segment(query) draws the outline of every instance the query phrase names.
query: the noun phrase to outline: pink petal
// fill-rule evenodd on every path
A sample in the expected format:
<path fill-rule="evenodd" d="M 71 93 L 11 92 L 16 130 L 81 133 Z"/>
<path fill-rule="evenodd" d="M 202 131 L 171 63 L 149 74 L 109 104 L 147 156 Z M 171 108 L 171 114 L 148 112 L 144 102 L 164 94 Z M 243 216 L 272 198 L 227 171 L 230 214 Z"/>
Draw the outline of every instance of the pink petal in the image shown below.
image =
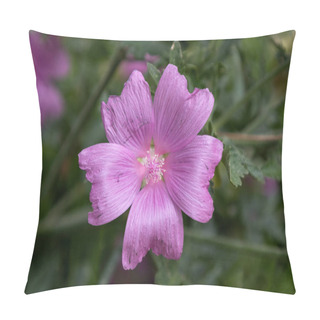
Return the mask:
<path fill-rule="evenodd" d="M 111 143 L 116 143 L 124 146 L 133 151 L 136 156 L 144 156 L 147 150 L 149 150 L 152 137 L 153 125 L 153 118 L 152 101 L 149 87 L 142 74 L 138 71 L 134 71 L 131 75 L 129 79 L 125 84 L 124 88 L 120 96 L 110 96 L 107 103 L 108 104 L 102 103 L 101 112 L 107 138 Z"/>
<path fill-rule="evenodd" d="M 125 232 L 122 257 L 122 261 L 124 269 L 134 269 L 151 248 L 156 255 L 160 254 L 169 259 L 179 259 L 181 255 L 183 247 L 183 226 L 182 213 L 172 201 L 166 189 L 165 182 L 161 181 L 155 184 L 150 184 L 142 189 L 134 201 L 129 214 Z"/>
<path fill-rule="evenodd" d="M 86 178 L 92 183 L 92 187 L 90 195 L 90 199 L 94 211 L 89 213 L 88 222 L 93 225 L 99 225 L 107 223 L 115 219 L 127 210 L 138 193 L 140 188 L 143 176 L 143 170 L 142 166 L 136 159 L 133 152 L 120 145 L 108 143 L 102 143 L 86 148 L 79 153 L 79 165 L 82 170 L 86 170 Z"/>
<path fill-rule="evenodd" d="M 179 150 L 194 139 L 206 122 L 212 110 L 214 102 L 213 94 L 207 89 L 195 89 L 191 95 L 187 88 L 187 81 L 184 76 L 179 74 L 177 67 L 169 64 L 164 71 L 157 88 L 154 99 L 155 126 L 154 133 L 154 139 L 156 152 L 162 154 Z"/>
<path fill-rule="evenodd" d="M 171 153 L 166 157 L 164 178 L 168 191 L 173 201 L 188 215 L 193 219 L 204 223 L 211 219 L 213 212 L 213 201 L 208 191 L 209 181 L 214 175 L 215 168 L 222 158 L 223 145 L 221 141 L 211 136 L 198 136 L 183 149 L 177 152 Z"/>

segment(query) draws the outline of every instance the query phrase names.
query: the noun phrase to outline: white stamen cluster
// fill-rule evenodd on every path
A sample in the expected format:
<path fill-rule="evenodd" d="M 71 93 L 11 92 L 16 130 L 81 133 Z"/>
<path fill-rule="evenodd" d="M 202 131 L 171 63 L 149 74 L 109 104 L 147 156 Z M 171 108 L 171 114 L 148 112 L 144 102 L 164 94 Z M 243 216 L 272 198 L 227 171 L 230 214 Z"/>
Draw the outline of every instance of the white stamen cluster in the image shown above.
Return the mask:
<path fill-rule="evenodd" d="M 166 170 L 162 168 L 165 162 L 164 158 L 153 152 L 147 151 L 147 156 L 142 159 L 141 163 L 145 166 L 146 170 L 145 181 L 147 185 L 151 180 L 152 183 L 156 183 L 162 179 L 163 174 Z"/>

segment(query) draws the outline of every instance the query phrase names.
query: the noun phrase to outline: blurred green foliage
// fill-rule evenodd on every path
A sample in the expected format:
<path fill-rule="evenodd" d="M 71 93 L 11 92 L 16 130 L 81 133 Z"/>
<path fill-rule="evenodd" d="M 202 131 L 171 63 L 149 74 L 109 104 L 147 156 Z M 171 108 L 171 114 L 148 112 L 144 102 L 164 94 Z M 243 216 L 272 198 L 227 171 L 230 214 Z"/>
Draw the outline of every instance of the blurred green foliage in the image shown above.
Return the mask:
<path fill-rule="evenodd" d="M 39 226 L 27 285 L 26 293 L 77 285 L 109 283 L 207 284 L 239 287 L 288 293 L 295 293 L 290 265 L 286 250 L 283 201 L 281 187 L 281 143 L 286 85 L 294 32 L 287 32 L 281 34 L 256 38 L 212 41 L 154 42 L 124 42 L 63 38 L 63 44 L 70 57 L 71 69 L 67 77 L 56 83 L 65 100 L 64 114 L 60 119 L 46 123 L 42 130 L 43 150 L 43 164 L 42 187 L 47 184 L 46 178 L 54 165 L 56 157 L 88 99 L 113 62 L 112 57 L 121 47 L 138 60 L 143 60 L 146 53 L 160 57 L 155 64 L 148 63 L 148 70 L 145 76 L 153 94 L 163 69 L 169 62 L 176 64 L 187 79 L 190 92 L 195 88 L 209 88 L 215 98 L 214 111 L 200 134 L 214 135 L 224 142 L 223 161 L 219 164 L 209 189 L 214 199 L 215 210 L 213 218 L 208 224 L 197 223 L 184 214 L 185 241 L 181 260 L 173 261 L 149 253 L 134 271 L 123 271 L 121 263 L 122 241 L 128 212 L 106 225 L 94 227 L 87 223 L 87 214 L 91 209 L 89 198 L 91 185 L 85 178 L 85 173 L 79 169 L 77 154 L 84 148 L 106 140 L 100 113 L 101 100 L 106 101 L 110 95 L 120 95 L 126 77 L 117 69 L 98 100 L 93 103 L 90 114 L 86 117 L 80 132 L 64 157 L 52 184 L 46 193 L 41 193 Z"/>

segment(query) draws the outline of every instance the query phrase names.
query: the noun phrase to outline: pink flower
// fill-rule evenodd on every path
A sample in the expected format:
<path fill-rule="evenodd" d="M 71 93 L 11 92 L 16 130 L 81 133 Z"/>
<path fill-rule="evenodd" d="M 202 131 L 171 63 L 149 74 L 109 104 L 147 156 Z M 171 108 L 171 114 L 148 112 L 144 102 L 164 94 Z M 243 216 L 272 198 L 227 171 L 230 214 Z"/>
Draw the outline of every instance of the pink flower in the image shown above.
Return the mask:
<path fill-rule="evenodd" d="M 68 73 L 69 67 L 69 59 L 67 54 L 62 47 L 59 38 L 51 35 L 44 37 L 39 33 L 30 30 L 30 42 L 33 58 L 37 80 L 37 86 L 41 115 L 41 121 L 42 125 L 48 118 L 56 118 L 60 116 L 63 110 L 63 99 L 60 93 L 54 85 L 53 81 L 64 77 Z"/>
<path fill-rule="evenodd" d="M 154 56 L 147 53 L 146 53 L 144 58 L 146 59 L 142 60 L 136 60 L 133 55 L 129 55 L 126 60 L 121 63 L 120 68 L 120 73 L 127 79 L 131 74 L 134 70 L 137 70 L 144 74 L 146 73 L 148 69 L 147 66 L 147 62 L 154 63 L 158 61 L 159 57 L 158 56 Z"/>
<path fill-rule="evenodd" d="M 79 155 L 79 164 L 81 169 L 86 171 L 86 177 L 92 184 L 90 199 L 93 209 L 88 218 L 89 224 L 98 225 L 107 223 L 117 218 L 131 206 L 127 221 L 123 244 L 122 261 L 124 269 L 134 269 L 150 249 L 157 255 L 161 254 L 168 259 L 180 259 L 183 247 L 183 228 L 182 211 L 195 220 L 204 223 L 211 219 L 213 212 L 213 201 L 208 191 L 209 180 L 213 177 L 215 168 L 221 159 L 223 148 L 222 142 L 215 138 L 207 135 L 201 136 L 197 135 L 209 117 L 214 103 L 214 98 L 208 89 L 195 89 L 193 93 L 188 92 L 186 78 L 179 74 L 176 66 L 169 64 L 164 71 L 152 102 L 149 86 L 140 71 L 133 71 L 120 96 L 110 96 L 106 105 L 103 101 L 101 111 L 108 142 L 95 145 L 85 149 Z"/>

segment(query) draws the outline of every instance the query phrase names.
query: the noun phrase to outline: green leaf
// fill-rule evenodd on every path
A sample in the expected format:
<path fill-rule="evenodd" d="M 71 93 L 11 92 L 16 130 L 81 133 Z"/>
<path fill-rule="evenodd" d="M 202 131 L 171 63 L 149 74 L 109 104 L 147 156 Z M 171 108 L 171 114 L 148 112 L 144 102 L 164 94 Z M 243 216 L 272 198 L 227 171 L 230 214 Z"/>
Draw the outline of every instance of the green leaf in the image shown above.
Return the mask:
<path fill-rule="evenodd" d="M 160 81 L 161 73 L 153 64 L 152 64 L 148 62 L 147 64 L 148 72 L 153 81 L 154 81 L 155 85 L 158 85 L 159 79 Z"/>
<path fill-rule="evenodd" d="M 181 68 L 183 65 L 183 58 L 181 46 L 179 41 L 174 41 L 171 47 L 170 51 L 169 62 L 174 65 L 175 65 L 179 68 Z"/>
<path fill-rule="evenodd" d="M 227 160 L 226 162 L 230 181 L 233 185 L 237 187 L 242 185 L 242 183 L 241 178 L 242 178 L 249 173 L 249 172 L 243 162 L 243 158 L 236 148 L 228 147 L 227 152 Z"/>
<path fill-rule="evenodd" d="M 251 163 L 249 159 L 246 159 L 247 161 L 246 165 L 248 170 L 249 170 L 250 175 L 252 176 L 260 182 L 264 182 L 264 177 L 263 173 L 260 168 L 252 163 Z"/>
<path fill-rule="evenodd" d="M 242 184 L 242 178 L 247 175 L 250 174 L 259 181 L 262 182 L 264 181 L 264 176 L 261 170 L 235 146 L 229 142 L 226 143 L 226 141 L 224 138 L 224 145 L 223 162 L 227 169 L 229 177 L 230 182 L 236 187 L 241 186 Z"/>
<path fill-rule="evenodd" d="M 275 179 L 279 181 L 281 181 L 281 155 L 279 151 L 279 155 L 277 154 L 275 154 L 268 159 L 265 164 L 261 168 L 264 175 L 264 176 Z"/>
<path fill-rule="evenodd" d="M 189 75 L 185 75 L 187 79 L 188 90 L 189 92 L 193 92 L 195 88 L 192 78 L 193 77 L 187 76 Z"/>
<path fill-rule="evenodd" d="M 238 101 L 239 100 L 244 96 L 245 92 L 245 87 L 244 74 L 243 69 L 242 62 L 239 51 L 236 46 L 232 46 L 231 49 L 232 68 L 234 69 L 233 84 L 233 98 L 234 102 Z"/>

